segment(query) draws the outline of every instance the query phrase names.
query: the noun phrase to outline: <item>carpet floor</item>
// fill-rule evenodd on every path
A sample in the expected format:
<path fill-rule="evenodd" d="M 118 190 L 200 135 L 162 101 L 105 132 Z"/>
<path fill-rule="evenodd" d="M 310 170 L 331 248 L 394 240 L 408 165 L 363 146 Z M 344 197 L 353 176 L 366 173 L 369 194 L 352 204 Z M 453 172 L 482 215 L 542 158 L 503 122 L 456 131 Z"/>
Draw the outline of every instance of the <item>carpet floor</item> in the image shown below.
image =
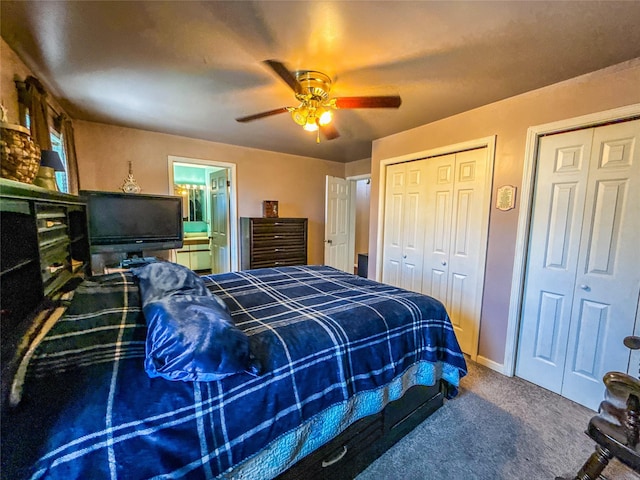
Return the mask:
<path fill-rule="evenodd" d="M 552 480 L 557 476 L 574 476 L 594 449 L 595 444 L 584 432 L 590 419 L 595 412 L 549 391 L 516 377 L 507 377 L 468 360 L 469 373 L 461 382 L 459 396 L 449 401 L 360 474 L 356 480 L 436 480 L 510 480 L 539 479 Z M 602 474 L 611 480 L 640 480 L 640 476 L 613 460 Z"/>

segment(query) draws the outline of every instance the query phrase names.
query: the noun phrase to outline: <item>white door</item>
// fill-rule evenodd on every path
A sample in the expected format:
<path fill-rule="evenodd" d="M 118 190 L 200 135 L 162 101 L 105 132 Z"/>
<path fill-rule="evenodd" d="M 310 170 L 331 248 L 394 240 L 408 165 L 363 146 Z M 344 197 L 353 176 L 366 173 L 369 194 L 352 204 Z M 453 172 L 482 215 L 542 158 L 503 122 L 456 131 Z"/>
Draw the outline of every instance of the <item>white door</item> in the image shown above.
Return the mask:
<path fill-rule="evenodd" d="M 350 223 L 349 219 L 350 209 L 350 181 L 338 177 L 326 176 L 325 205 L 325 237 L 324 260 L 325 265 L 331 266 L 338 269 L 349 273 L 353 273 L 353 261 L 350 257 L 349 252 L 349 233 Z"/>
<path fill-rule="evenodd" d="M 517 375 L 593 409 L 597 408 L 604 395 L 603 375 L 610 370 L 627 371 L 631 352 L 622 345 L 623 337 L 633 334 L 640 287 L 640 274 L 636 251 L 640 242 L 640 145 L 640 120 L 543 137 L 540 142 L 529 249 L 516 370 Z"/>
<path fill-rule="evenodd" d="M 447 309 L 463 352 L 475 356 L 477 348 L 481 310 L 488 222 L 488 206 L 490 195 L 487 181 L 488 149 L 484 148 L 431 158 L 427 161 L 426 174 L 430 181 L 426 185 L 426 208 L 424 216 L 426 227 L 422 292 L 441 300 Z"/>
<path fill-rule="evenodd" d="M 422 273 L 425 224 L 424 220 L 425 200 L 424 184 L 425 180 L 425 160 L 389 165 L 386 174 L 383 256 L 382 281 L 386 283 L 410 290 L 420 292 L 422 288 Z"/>
<path fill-rule="evenodd" d="M 211 220 L 210 219 L 211 231 L 211 264 L 212 273 L 222 273 L 230 271 L 229 225 L 229 204 L 228 181 L 228 173 L 226 168 L 212 173 L 209 180 L 210 190 Z"/>

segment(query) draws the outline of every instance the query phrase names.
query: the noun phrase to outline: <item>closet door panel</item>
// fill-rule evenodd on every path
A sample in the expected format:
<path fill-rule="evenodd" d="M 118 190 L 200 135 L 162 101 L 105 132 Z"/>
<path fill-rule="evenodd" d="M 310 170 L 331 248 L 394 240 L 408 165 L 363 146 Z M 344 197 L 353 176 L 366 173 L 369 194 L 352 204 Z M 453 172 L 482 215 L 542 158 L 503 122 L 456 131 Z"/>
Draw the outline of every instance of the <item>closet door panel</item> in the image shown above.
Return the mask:
<path fill-rule="evenodd" d="M 447 271 L 440 269 L 434 268 L 429 272 L 425 272 L 425 278 L 430 272 L 430 277 L 429 282 L 423 282 L 423 293 L 427 294 L 443 302 L 443 304 L 446 299 L 447 291 L 447 286 L 448 280 Z M 424 284 L 427 283 L 430 290 L 429 292 L 425 291 Z"/>
<path fill-rule="evenodd" d="M 447 306 L 447 297 L 449 278 L 449 252 L 451 240 L 451 232 L 454 185 L 455 154 L 428 159 L 426 166 L 425 174 L 431 181 L 425 185 L 426 193 L 424 222 L 425 220 L 424 269 L 422 292 L 439 300 Z"/>
<path fill-rule="evenodd" d="M 416 191 L 405 194 L 405 199 L 406 205 L 402 243 L 402 278 L 401 287 L 413 291 L 420 291 L 422 279 L 421 277 L 423 253 L 422 249 L 424 241 L 423 239 L 424 231 L 421 225 L 420 209 L 421 193 Z"/>
<path fill-rule="evenodd" d="M 403 164 L 392 165 L 387 167 L 384 225 L 383 262 L 382 282 L 396 286 L 401 286 L 402 252 L 402 238 L 404 225 L 403 221 L 405 202 L 405 185 L 406 175 L 405 168 Z"/>
<path fill-rule="evenodd" d="M 516 374 L 521 377 L 557 393 L 561 392 L 575 283 L 575 273 L 577 266 L 583 210 L 591 149 L 592 131 L 583 130 L 565 134 L 545 137 L 540 140 L 538 166 L 529 244 L 529 249 Z"/>
<path fill-rule="evenodd" d="M 576 275 L 572 320 L 569 335 L 566 365 L 562 391 L 564 396 L 596 409 L 604 394 L 602 376 L 608 371 L 627 371 L 631 352 L 622 345 L 625 336 L 633 334 L 640 288 L 640 276 L 637 259 L 640 242 L 640 216 L 637 211 L 640 201 L 640 120 L 598 127 L 594 131 L 589 175 L 586 195 L 584 221 L 582 225 L 580 251 Z"/>
<path fill-rule="evenodd" d="M 406 163 L 406 181 L 405 198 L 406 206 L 404 219 L 402 256 L 403 260 L 402 281 L 402 287 L 413 291 L 420 292 L 422 287 L 422 278 L 425 226 L 424 220 L 425 207 L 424 203 L 425 199 L 424 185 L 426 161 L 422 160 Z"/>
<path fill-rule="evenodd" d="M 411 290 L 420 292 L 422 288 L 422 281 L 424 237 L 424 184 L 425 178 L 424 169 L 424 160 L 387 166 L 387 178 L 385 198 L 384 245 L 383 282 Z"/>
<path fill-rule="evenodd" d="M 384 236 L 382 281 L 421 292 L 440 300 L 444 304 L 452 319 L 458 340 L 464 352 L 475 358 L 477 350 L 485 260 L 492 165 L 489 158 L 490 148 L 485 147 L 388 166 L 386 170 Z M 395 194 L 402 197 L 402 208 L 393 207 L 401 201 L 393 199 Z M 402 234 L 396 236 L 394 232 L 400 219 Z M 397 242 L 401 243 L 402 249 L 397 248 Z"/>
<path fill-rule="evenodd" d="M 464 328 L 464 326 L 462 322 L 465 314 L 465 303 L 468 302 L 468 278 L 463 274 L 459 274 L 453 273 L 450 278 L 450 285 L 448 289 L 448 311 L 455 330 L 458 331 Z M 465 339 L 458 338 L 458 342 L 463 342 Z M 468 348 L 468 344 L 464 346 Z M 465 351 L 465 348 L 460 347 Z"/>
<path fill-rule="evenodd" d="M 483 253 L 485 247 L 482 243 L 486 220 L 483 215 L 485 192 L 485 174 L 487 163 L 487 148 L 456 153 L 455 160 L 452 213 L 453 217 L 450 238 L 451 244 L 449 256 L 449 290 L 446 305 L 450 305 L 452 318 L 457 338 L 464 353 L 472 353 L 476 345 L 479 328 L 481 305 L 481 291 L 485 260 Z"/>
<path fill-rule="evenodd" d="M 458 190 L 456 202 L 457 206 L 454 233 L 454 243 L 452 251 L 453 255 L 460 257 L 469 257 L 471 243 L 473 240 L 473 233 L 471 229 L 473 221 L 473 214 L 474 190 Z"/>

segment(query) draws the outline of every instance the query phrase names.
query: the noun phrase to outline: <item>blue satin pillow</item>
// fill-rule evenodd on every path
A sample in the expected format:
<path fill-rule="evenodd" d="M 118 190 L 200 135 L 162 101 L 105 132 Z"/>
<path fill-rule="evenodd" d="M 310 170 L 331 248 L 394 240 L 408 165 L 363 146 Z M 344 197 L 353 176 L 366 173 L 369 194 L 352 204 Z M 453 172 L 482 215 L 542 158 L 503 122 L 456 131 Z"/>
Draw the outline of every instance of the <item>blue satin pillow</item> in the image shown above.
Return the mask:
<path fill-rule="evenodd" d="M 235 326 L 225 303 L 207 290 L 203 280 L 188 268 L 167 262 L 162 262 L 135 269 L 134 275 L 138 277 L 142 299 L 143 311 L 147 325 L 145 369 L 150 377 L 161 377 L 175 381 L 215 381 L 234 374 L 245 372 L 257 375 L 261 367 L 251 354 L 248 336 Z"/>
<path fill-rule="evenodd" d="M 150 377 L 160 376 L 169 380 L 192 381 L 214 381 L 241 372 L 256 374 L 260 371 L 250 352 L 248 337 L 235 326 L 228 312 L 220 306 L 213 296 L 196 296 L 180 294 L 174 294 L 162 300 L 155 301 L 145 305 L 143 309 L 148 329 L 146 343 L 145 369 Z"/>
<path fill-rule="evenodd" d="M 187 267 L 175 263 L 160 261 L 162 262 L 151 263 L 143 267 L 135 268 L 131 270 L 133 274 L 138 280 L 141 292 L 143 305 L 175 293 L 181 293 L 197 295 L 211 295 L 201 277 Z"/>

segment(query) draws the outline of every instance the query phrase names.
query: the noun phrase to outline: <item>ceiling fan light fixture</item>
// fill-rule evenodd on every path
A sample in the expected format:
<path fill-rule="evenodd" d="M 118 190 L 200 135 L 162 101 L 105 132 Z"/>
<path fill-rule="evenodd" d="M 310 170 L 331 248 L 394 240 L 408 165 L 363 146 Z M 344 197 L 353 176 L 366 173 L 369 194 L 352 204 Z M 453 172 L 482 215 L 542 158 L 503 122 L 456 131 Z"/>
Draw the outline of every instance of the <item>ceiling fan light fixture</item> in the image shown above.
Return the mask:
<path fill-rule="evenodd" d="M 291 110 L 291 116 L 295 123 L 302 126 L 306 125 L 309 114 L 309 109 L 304 105 L 300 105 L 300 106 Z"/>
<path fill-rule="evenodd" d="M 324 109 L 324 111 L 319 115 L 318 119 L 318 123 L 320 126 L 324 126 L 329 124 L 332 120 L 332 113 L 329 109 Z"/>
<path fill-rule="evenodd" d="M 315 116 L 308 116 L 307 121 L 303 127 L 305 131 L 313 132 L 317 131 L 319 127 L 318 124 L 317 120 Z"/>
<path fill-rule="evenodd" d="M 332 124 L 333 109 L 399 108 L 402 102 L 399 95 L 375 96 L 361 96 L 328 98 L 333 83 L 329 76 L 321 72 L 310 70 L 290 71 L 283 63 L 276 60 L 265 60 L 265 64 L 290 87 L 299 103 L 298 106 L 288 106 L 238 118 L 235 120 L 244 123 L 287 112 L 291 114 L 293 122 L 303 127 L 305 131 L 316 132 L 316 141 L 320 144 L 320 131 L 327 140 L 337 139 L 341 135 Z"/>

